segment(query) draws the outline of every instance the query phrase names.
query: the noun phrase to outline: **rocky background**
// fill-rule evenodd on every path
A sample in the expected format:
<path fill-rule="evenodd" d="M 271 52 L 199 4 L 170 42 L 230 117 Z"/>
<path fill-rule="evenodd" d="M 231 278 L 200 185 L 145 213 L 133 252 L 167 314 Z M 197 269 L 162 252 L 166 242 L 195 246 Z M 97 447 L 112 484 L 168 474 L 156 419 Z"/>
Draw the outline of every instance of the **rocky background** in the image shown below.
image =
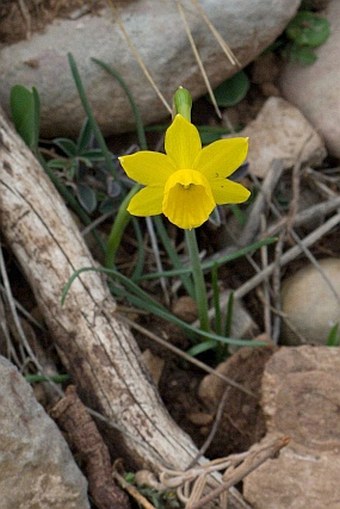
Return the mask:
<path fill-rule="evenodd" d="M 299 0 L 240 0 L 162 1 L 144 0 L 113 2 L 51 2 L 6 2 L 0 6 L 0 105 L 10 116 L 10 90 L 16 84 L 37 88 L 41 102 L 41 138 L 49 141 L 56 137 L 78 137 L 85 115 L 66 57 L 70 52 L 77 63 L 86 94 L 102 133 L 115 150 L 130 150 L 135 123 L 127 97 L 118 82 L 92 59 L 100 60 L 120 73 L 135 99 L 145 126 L 169 122 L 172 96 L 179 84 L 188 88 L 196 101 L 193 112 L 198 124 L 227 128 L 251 139 L 246 181 L 256 191 L 241 232 L 234 215 L 227 215 L 220 230 L 210 224 L 200 236 L 210 258 L 236 245 L 240 248 L 268 235 L 277 237 L 276 249 L 262 252 L 257 269 L 251 272 L 247 261 L 234 262 L 220 275 L 223 289 L 222 303 L 227 304 L 231 289 L 235 298 L 231 336 L 240 338 L 249 337 L 265 341 L 266 347 L 240 349 L 215 368 L 217 372 L 244 386 L 248 393 L 226 386 L 217 378 L 174 366 L 174 360 L 164 348 L 156 347 L 142 335 L 138 338 L 145 362 L 173 419 L 191 436 L 199 448 L 205 441 L 218 414 L 218 427 L 206 454 L 211 459 L 249 450 L 255 444 L 262 450 L 277 437 L 290 437 L 279 455 L 266 461 L 243 479 L 243 509 L 302 509 L 339 508 L 340 490 L 337 473 L 340 442 L 338 374 L 339 360 L 338 331 L 340 312 L 340 248 L 338 240 L 340 218 L 339 173 L 340 143 L 340 76 L 340 2 L 336 0 L 305 2 L 305 6 L 330 22 L 330 37 L 315 50 L 316 61 L 308 66 L 284 58 L 274 47 L 301 5 Z M 73 509 L 95 507 L 128 507 L 127 498 L 111 486 L 109 444 L 100 444 L 101 434 L 86 421 L 94 441 L 71 442 L 72 454 L 62 434 L 66 422 L 59 422 L 64 410 L 56 409 L 56 395 L 46 383 L 34 385 L 34 393 L 20 373 L 28 374 L 17 351 L 37 352 L 37 331 L 44 321 L 38 310 L 36 323 L 21 313 L 18 326 L 12 310 L 22 304 L 10 299 L 10 279 L 16 297 L 31 313 L 33 296 L 5 245 L 10 276 L 8 281 L 1 254 L 0 358 L 0 508 Z M 235 105 L 221 108 L 220 120 L 206 97 L 208 87 L 187 36 L 187 23 L 212 89 L 244 68 L 251 84 L 247 95 Z M 153 334 L 162 331 L 173 344 L 187 350 L 186 338 L 155 320 L 145 324 Z M 174 314 L 193 323 L 196 311 L 191 299 L 179 298 L 172 306 Z M 100 463 L 105 483 L 95 478 L 90 498 L 87 493 L 87 483 Z M 43 355 L 46 374 L 56 374 L 48 350 Z M 215 32 L 228 44 L 223 51 Z M 96 465 L 87 460 L 100 451 Z M 30 338 L 27 345 L 21 346 L 22 336 Z M 59 427 L 45 411 L 53 406 L 51 413 Z M 117 506 L 104 505 L 115 499 Z"/>

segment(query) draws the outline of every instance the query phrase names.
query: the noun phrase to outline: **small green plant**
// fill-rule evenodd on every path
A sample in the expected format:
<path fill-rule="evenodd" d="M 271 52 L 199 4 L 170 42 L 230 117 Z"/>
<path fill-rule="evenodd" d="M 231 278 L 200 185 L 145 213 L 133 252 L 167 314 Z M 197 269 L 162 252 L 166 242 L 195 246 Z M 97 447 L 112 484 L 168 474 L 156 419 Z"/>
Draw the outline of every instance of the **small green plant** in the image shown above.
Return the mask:
<path fill-rule="evenodd" d="M 78 163 L 87 161 L 90 166 L 95 158 L 97 162 L 102 159 L 97 152 L 95 154 L 84 151 L 85 140 L 87 140 L 90 132 L 89 125 L 90 124 L 93 132 L 93 120 L 85 123 L 82 131 L 76 144 L 71 140 L 65 139 L 59 139 L 59 149 L 63 152 L 65 156 L 62 162 L 51 162 L 51 156 L 49 162 L 43 155 L 44 151 L 39 148 L 40 120 L 40 98 L 37 90 L 33 87 L 32 90 L 20 85 L 16 85 L 11 89 L 10 98 L 10 108 L 12 117 L 16 130 L 26 144 L 33 152 L 65 201 L 70 206 L 80 219 L 87 226 L 91 224 L 91 220 L 86 211 L 91 207 L 90 201 L 94 198 L 87 195 L 87 206 L 83 207 L 78 200 L 75 195 L 59 176 L 55 174 L 55 169 L 52 169 L 54 164 L 56 168 L 64 168 L 69 166 L 70 174 L 74 176 L 78 167 Z M 95 230 L 93 230 L 92 234 L 100 247 L 104 251 L 103 243 Z M 110 172 L 112 169 L 112 156 L 110 156 Z M 105 162 L 108 158 L 106 152 Z"/>
<path fill-rule="evenodd" d="M 47 166 L 54 171 L 58 171 L 66 186 L 70 188 L 83 208 L 88 214 L 92 214 L 96 209 L 100 213 L 105 213 L 113 211 L 118 207 L 125 193 L 124 186 L 118 176 L 114 181 L 110 170 L 105 163 L 105 159 L 101 149 L 94 147 L 93 135 L 90 123 L 87 118 L 76 141 L 66 138 L 57 138 L 53 140 L 53 145 L 57 148 L 58 156 L 51 159 L 47 162 Z"/>
<path fill-rule="evenodd" d="M 113 199 L 105 186 L 109 180 L 117 192 L 117 209 L 112 228 L 105 245 L 94 228 L 92 232 L 106 256 L 106 267 L 99 268 L 87 267 L 77 270 L 66 285 L 63 295 L 63 301 L 71 284 L 83 271 L 94 270 L 109 275 L 109 285 L 114 296 L 181 327 L 196 346 L 196 354 L 211 349 L 216 351 L 218 359 L 224 358 L 230 345 L 243 346 L 247 345 L 258 346 L 260 342 L 229 337 L 231 320 L 233 312 L 231 299 L 226 312 L 227 318 L 219 322 L 213 331 L 208 314 L 208 296 L 205 286 L 205 277 L 212 273 L 213 303 L 217 316 L 219 312 L 219 292 L 217 278 L 217 270 L 220 265 L 276 240 L 265 239 L 211 263 L 201 263 L 194 228 L 203 224 L 219 206 L 225 203 L 236 204 L 246 201 L 250 192 L 240 184 L 228 178 L 244 161 L 247 151 L 247 140 L 241 137 L 214 140 L 209 146 L 203 147 L 199 132 L 190 120 L 191 98 L 189 92 L 182 89 L 175 99 L 176 115 L 165 136 L 165 154 L 148 150 L 140 115 L 124 82 L 113 70 L 101 62 L 95 62 L 118 79 L 128 96 L 134 111 L 141 151 L 131 155 L 124 155 L 119 158 L 122 166 L 131 181 L 116 164 L 115 157 L 108 148 L 92 112 L 74 58 L 69 54 L 69 61 L 74 80 L 85 112 L 85 121 L 77 140 L 58 138 L 53 141 L 53 150 L 38 148 L 39 128 L 39 97 L 37 91 L 18 87 L 13 89 L 11 97 L 11 107 L 18 131 L 34 152 L 55 185 L 66 201 L 76 212 L 85 225 L 91 224 L 90 213 L 103 213 L 108 199 Z M 186 323 L 175 316 L 163 305 L 140 287 L 140 283 L 149 279 L 163 280 L 178 276 L 186 292 L 197 301 L 200 323 L 200 327 Z M 157 264 L 158 272 L 144 274 L 144 242 L 142 230 L 138 220 L 134 216 L 145 216 L 147 226 L 160 241 L 174 269 L 167 271 Z M 124 231 L 130 220 L 135 230 L 138 247 L 135 268 L 128 278 L 118 270 L 115 264 L 116 254 Z M 169 236 L 161 215 L 162 211 L 171 222 L 182 230 L 191 264 L 184 266 Z M 166 173 L 160 176 L 159 167 Z"/>
<path fill-rule="evenodd" d="M 17 131 L 30 149 L 35 153 L 37 152 L 40 126 L 40 102 L 37 90 L 33 86 L 32 90 L 20 85 L 16 85 L 12 87 L 10 95 L 10 108 L 13 122 Z"/>
<path fill-rule="evenodd" d="M 339 323 L 336 323 L 330 330 L 327 339 L 326 344 L 331 347 L 338 346 L 336 347 L 340 346 L 340 336 Z"/>
<path fill-rule="evenodd" d="M 305 10 L 301 10 L 287 26 L 285 32 L 285 40 L 280 39 L 283 46 L 280 53 L 287 59 L 306 65 L 314 63 L 317 58 L 315 53 L 315 49 L 324 43 L 328 38 L 330 34 L 330 26 L 328 20 L 311 11 Z"/>
<path fill-rule="evenodd" d="M 208 301 L 198 248 L 195 229 L 205 223 L 217 205 L 241 203 L 247 201 L 251 193 L 242 185 L 227 178 L 246 160 L 248 148 L 248 139 L 243 137 L 227 138 L 219 140 L 203 148 L 198 130 L 191 122 L 191 110 L 192 102 L 190 93 L 181 86 L 174 95 L 175 116 L 165 135 L 165 154 L 159 152 L 141 151 L 132 155 L 122 156 L 118 159 L 127 175 L 143 187 L 130 200 L 127 210 L 131 215 L 145 217 L 163 214 L 174 225 L 184 230 L 186 247 L 190 259 L 197 306 L 201 329 L 208 332 L 210 328 L 208 313 Z"/>
<path fill-rule="evenodd" d="M 135 475 L 131 472 L 127 472 L 124 476 L 125 481 L 135 486 L 140 494 L 150 501 L 155 509 L 177 509 L 181 507 L 180 503 L 175 492 L 170 490 L 160 491 L 154 488 L 144 485 L 141 486 L 136 484 L 135 479 Z"/>
<path fill-rule="evenodd" d="M 45 375 L 37 374 L 29 374 L 24 376 L 27 382 L 32 384 L 35 383 L 47 382 L 47 381 L 59 384 L 62 384 L 66 382 L 69 382 L 71 379 L 70 375 L 66 374 L 61 374 L 49 376 Z"/>
<path fill-rule="evenodd" d="M 237 104 L 243 99 L 244 99 L 249 89 L 250 85 L 249 79 L 245 71 L 241 70 L 225 81 L 214 90 L 214 94 L 216 102 L 219 107 L 229 107 L 233 106 Z"/>
<path fill-rule="evenodd" d="M 131 179 L 139 182 L 132 187 L 130 192 L 122 199 L 107 242 L 106 267 L 94 269 L 110 276 L 109 283 L 111 291 L 117 300 L 127 300 L 130 304 L 178 325 L 185 331 L 193 343 L 210 341 L 210 349 L 216 349 L 216 345 L 221 341 L 225 346 L 219 350 L 225 352 L 230 344 L 241 346 L 248 345 L 257 346 L 263 343 L 251 340 L 239 339 L 222 336 L 211 331 L 207 311 L 208 306 L 203 273 L 212 269 L 206 264 L 201 264 L 198 254 L 194 228 L 207 220 L 215 205 L 227 202 L 238 203 L 246 200 L 250 193 L 241 185 L 226 178 L 241 164 L 246 154 L 246 140 L 242 138 L 218 140 L 204 149 L 197 129 L 190 121 L 191 98 L 186 91 L 181 91 L 185 98 L 184 102 L 177 96 L 175 103 L 177 114 L 165 136 L 165 154 L 147 150 L 144 128 L 137 109 L 130 94 L 127 94 L 134 112 L 142 151 L 131 155 L 124 155 L 119 158 L 121 165 Z M 168 277 L 180 277 L 186 292 L 198 301 L 200 328 L 182 321 L 140 287 L 140 281 L 155 278 L 163 281 Z M 169 271 L 160 270 L 152 274 L 143 274 L 143 241 L 139 224 L 135 216 L 146 217 L 148 228 L 152 228 L 159 238 L 174 268 Z M 139 247 L 138 252 L 138 260 L 132 275 L 125 277 L 115 266 L 116 254 L 125 228 L 131 220 L 135 229 Z M 165 212 L 170 221 L 184 230 L 191 266 L 184 267 L 162 221 L 161 212 Z M 74 60 L 70 54 L 69 58 L 73 75 L 91 126 L 93 121 L 89 107 Z M 63 303 L 73 281 L 84 271 L 93 270 L 93 267 L 85 267 L 76 271 L 65 286 L 62 299 Z M 242 256 L 247 252 L 259 248 L 258 244 L 238 251 L 231 258 Z M 158 182 L 160 166 L 169 181 L 165 190 L 165 182 Z M 97 64 L 116 78 L 116 72 L 105 64 L 96 60 Z M 184 200 L 182 194 L 187 188 L 194 192 L 191 201 Z M 174 193 L 176 208 L 172 198 L 167 205 L 164 199 L 165 193 Z M 207 165 L 207 176 L 201 175 L 200 164 Z M 126 93 L 128 92 L 126 85 L 120 76 L 119 81 Z M 276 239 L 265 239 L 259 243 L 272 243 Z M 183 169 L 195 164 L 197 159 L 198 168 Z M 221 258 L 218 265 L 227 261 Z M 228 150 L 227 158 L 223 151 Z M 170 159 L 167 150 L 173 155 Z M 193 152 L 196 156 L 194 162 Z"/>

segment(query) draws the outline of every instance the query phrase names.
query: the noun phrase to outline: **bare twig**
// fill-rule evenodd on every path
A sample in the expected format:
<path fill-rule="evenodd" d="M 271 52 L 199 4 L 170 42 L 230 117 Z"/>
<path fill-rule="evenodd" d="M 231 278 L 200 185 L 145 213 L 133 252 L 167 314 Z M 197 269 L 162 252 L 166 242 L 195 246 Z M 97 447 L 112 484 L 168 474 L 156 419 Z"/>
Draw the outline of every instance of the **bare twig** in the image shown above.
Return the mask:
<path fill-rule="evenodd" d="M 6 313 L 4 303 L 0 294 L 0 351 L 1 355 L 5 355 L 9 359 L 13 359 L 17 366 L 20 366 L 20 362 L 14 347 L 11 340 L 11 337 L 6 317 Z"/>
<path fill-rule="evenodd" d="M 233 486 L 239 482 L 263 463 L 267 460 L 277 455 L 280 450 L 287 445 L 290 439 L 286 436 L 277 437 L 266 439 L 263 443 L 255 444 L 249 451 L 214 460 L 194 467 L 183 472 L 164 468 L 159 475 L 158 489 L 176 489 L 178 498 L 185 504 L 185 509 L 199 509 L 202 507 L 206 507 L 218 497 L 220 497 L 220 502 L 219 507 L 225 507 L 222 503 L 226 498 L 227 490 L 233 490 Z M 247 503 L 241 499 L 240 502 L 240 507 L 247 508 L 249 507 Z M 222 478 L 216 477 L 217 473 L 224 471 Z M 208 494 L 201 498 L 203 491 L 207 492 L 209 490 Z"/>
<path fill-rule="evenodd" d="M 116 469 L 113 469 L 112 474 L 112 478 L 119 483 L 120 487 L 128 493 L 142 508 L 147 509 L 156 509 L 154 505 L 153 505 L 140 493 L 136 487 L 130 484 L 118 473 Z"/>
<path fill-rule="evenodd" d="M 340 304 L 340 296 L 337 291 L 332 282 L 327 275 L 320 264 L 311 252 L 304 246 L 303 242 L 293 230 L 292 229 L 291 234 L 292 236 L 297 245 L 299 245 L 309 260 L 315 267 L 320 273 L 321 276 L 324 280 L 330 289 L 338 303 Z"/>
<path fill-rule="evenodd" d="M 314 219 L 325 216 L 340 207 L 340 196 L 335 196 L 335 197 L 328 199 L 321 203 L 312 206 L 300 212 L 295 216 L 295 220 L 294 225 L 296 227 L 300 226 Z M 267 236 L 271 236 L 277 234 L 283 228 L 287 221 L 287 216 L 283 216 L 270 226 L 265 234 Z"/>
<path fill-rule="evenodd" d="M 158 244 L 157 237 L 154 230 L 154 224 L 151 217 L 146 217 L 146 223 L 154 256 L 156 265 L 158 272 L 163 272 L 163 268 Z M 167 281 L 165 277 L 161 276 L 159 280 L 163 293 L 165 303 L 169 306 L 170 302 L 170 298 L 167 286 Z"/>
<path fill-rule="evenodd" d="M 287 264 L 293 260 L 303 252 L 303 249 L 312 245 L 325 235 L 336 226 L 340 223 L 340 212 L 334 215 L 327 221 L 308 235 L 301 241 L 301 245 L 297 245 L 291 248 L 283 254 L 280 260 L 280 265 L 281 267 Z M 272 273 L 275 267 L 274 262 L 260 273 L 255 275 L 234 292 L 234 298 L 242 298 L 259 284 Z M 222 293 L 221 298 L 221 306 L 225 306 L 227 303 L 227 299 Z"/>
<path fill-rule="evenodd" d="M 227 398 L 229 394 L 230 386 L 227 386 L 224 391 L 221 399 L 219 403 L 214 421 L 208 436 L 199 450 L 197 454 L 189 464 L 188 469 L 191 469 L 206 452 L 215 436 L 222 418 L 225 405 Z"/>
<path fill-rule="evenodd" d="M 300 178 L 301 162 L 300 157 L 294 165 L 292 173 L 292 198 L 290 204 L 286 227 L 288 232 L 288 233 L 292 230 L 298 210 L 300 193 Z"/>
<path fill-rule="evenodd" d="M 267 174 L 263 182 L 262 186 L 259 186 L 259 192 L 253 204 L 250 209 L 247 222 L 243 230 L 240 238 L 238 244 L 242 246 L 250 243 L 255 236 L 260 226 L 260 219 L 261 215 L 270 204 L 272 194 L 283 172 L 284 166 L 281 160 L 274 160 L 271 169 Z"/>
<path fill-rule="evenodd" d="M 284 241 L 285 232 L 281 232 L 280 236 L 277 243 L 276 242 L 275 250 L 274 267 L 272 281 L 272 298 L 273 306 L 275 310 L 281 311 L 281 297 L 280 293 L 281 285 L 281 270 L 280 263 Z M 278 314 L 274 314 L 272 332 L 272 336 L 271 338 L 274 343 L 278 342 L 280 334 L 281 322 L 280 318 Z"/>
<path fill-rule="evenodd" d="M 190 28 L 184 11 L 180 0 L 176 0 L 176 5 L 183 22 L 190 44 L 197 63 L 199 68 L 208 91 L 208 93 L 214 107 L 216 113 L 219 118 L 223 118 L 222 117 L 221 113 L 216 101 L 211 85 L 198 51 L 197 47 L 192 36 Z"/>
<path fill-rule="evenodd" d="M 308 248 L 308 246 L 305 246 L 303 242 L 293 228 L 293 225 L 295 221 L 295 217 L 298 205 L 299 189 L 299 173 L 300 167 L 297 163 L 294 167 L 293 176 L 293 186 L 295 189 L 294 193 L 295 193 L 294 203 L 291 208 L 287 218 L 286 229 L 291 237 L 295 242 L 295 243 L 301 247 L 302 251 L 309 260 L 316 268 L 320 272 L 321 276 L 324 280 L 330 289 L 338 303 L 340 303 L 340 297 L 336 289 L 323 269 L 317 260 Z M 274 203 L 271 203 L 270 206 L 271 211 L 278 217 L 281 215 Z M 329 190 L 331 196 L 335 195 L 334 191 Z"/>
<path fill-rule="evenodd" d="M 81 234 L 84 237 L 90 233 L 93 229 L 98 227 L 100 224 L 113 215 L 113 212 L 111 211 L 106 213 L 105 213 L 100 216 L 92 222 L 89 225 L 82 229 Z"/>
<path fill-rule="evenodd" d="M 171 351 L 188 362 L 198 367 L 207 373 L 212 374 L 223 380 L 228 384 L 233 387 L 241 391 L 254 398 L 256 398 L 255 394 L 250 391 L 249 390 L 233 380 L 223 375 L 209 366 L 184 352 L 169 342 L 164 340 L 160 337 L 124 316 L 120 318 L 133 329 L 137 330 L 144 335 L 159 344 Z"/>
<path fill-rule="evenodd" d="M 144 74 L 152 87 L 163 104 L 167 110 L 171 115 L 172 109 L 167 101 L 156 84 L 154 80 L 146 66 L 138 50 L 134 44 L 131 38 L 127 32 L 123 22 L 122 21 L 118 9 L 114 4 L 112 0 L 108 0 L 113 11 L 115 15 L 117 23 L 124 37 L 131 52 L 135 58 Z"/>
<path fill-rule="evenodd" d="M 28 8 L 25 1 L 23 0 L 17 0 L 21 13 L 26 25 L 26 36 L 28 40 L 31 36 L 31 24 L 32 26 L 31 20 L 31 16 Z"/>
<path fill-rule="evenodd" d="M 41 323 L 34 318 L 31 313 L 30 313 L 22 306 L 20 302 L 13 298 L 13 301 L 18 311 L 31 323 L 42 331 L 46 330 Z M 4 286 L 0 283 L 0 293 L 2 293 L 5 297 L 6 295 L 6 290 Z"/>
<path fill-rule="evenodd" d="M 186 509 L 199 509 L 206 506 L 210 502 L 219 496 L 222 492 L 227 490 L 239 482 L 250 473 L 257 468 L 263 463 L 269 459 L 275 457 L 279 451 L 289 443 L 290 439 L 286 436 L 274 440 L 273 442 L 268 445 L 262 446 L 256 446 L 253 450 L 249 450 L 249 454 L 242 463 L 238 467 L 227 470 L 223 477 L 223 482 L 216 488 L 207 495 L 197 502 L 186 506 Z"/>
<path fill-rule="evenodd" d="M 195 7 L 206 24 L 214 36 L 216 40 L 227 57 L 232 65 L 236 65 L 241 68 L 241 65 L 237 58 L 229 46 L 215 27 L 211 22 L 206 14 L 204 10 L 198 1 L 199 0 L 191 0 Z"/>
<path fill-rule="evenodd" d="M 30 359 L 41 373 L 44 371 L 41 365 L 33 351 L 28 341 L 24 330 L 22 326 L 20 318 L 17 312 L 16 305 L 13 296 L 10 283 L 6 269 L 5 261 L 3 256 L 3 252 L 0 243 L 0 272 L 3 283 L 6 299 L 11 315 L 14 324 L 15 332 L 18 338 L 19 346 L 23 348 L 26 352 Z M 21 366 L 22 362 L 19 362 L 17 367 Z M 23 359 L 26 356 L 23 352 Z M 58 390 L 57 386 L 54 387 Z"/>

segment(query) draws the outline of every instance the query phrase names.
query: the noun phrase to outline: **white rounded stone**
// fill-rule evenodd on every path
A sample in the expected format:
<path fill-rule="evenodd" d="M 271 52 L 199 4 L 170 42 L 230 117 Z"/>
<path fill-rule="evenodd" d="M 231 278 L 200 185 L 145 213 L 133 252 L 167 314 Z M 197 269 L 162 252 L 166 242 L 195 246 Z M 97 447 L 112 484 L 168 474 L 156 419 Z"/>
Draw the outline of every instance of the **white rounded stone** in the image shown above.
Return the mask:
<path fill-rule="evenodd" d="M 301 269 L 283 283 L 281 295 L 282 299 L 282 310 L 295 330 L 292 330 L 283 320 L 281 343 L 291 345 L 296 345 L 304 343 L 326 345 L 328 334 L 333 326 L 340 322 L 340 259 L 328 258 L 319 261 L 322 273 L 312 264 Z"/>

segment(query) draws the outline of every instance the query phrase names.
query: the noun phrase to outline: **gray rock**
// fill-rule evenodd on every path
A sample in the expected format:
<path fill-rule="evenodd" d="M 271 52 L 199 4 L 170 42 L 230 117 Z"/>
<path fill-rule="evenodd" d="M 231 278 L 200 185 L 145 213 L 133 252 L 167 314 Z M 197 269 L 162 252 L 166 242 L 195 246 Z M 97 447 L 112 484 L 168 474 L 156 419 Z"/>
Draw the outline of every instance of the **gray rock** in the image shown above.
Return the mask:
<path fill-rule="evenodd" d="M 266 365 L 262 381 L 262 407 L 266 417 L 268 433 L 266 439 L 278 435 L 290 436 L 290 442 L 281 452 L 279 457 L 266 462 L 244 479 L 244 496 L 255 509 L 339 509 L 340 493 L 339 473 L 340 463 L 340 422 L 338 412 L 340 405 L 340 354 L 338 348 L 304 346 L 283 348 L 272 356 Z"/>
<path fill-rule="evenodd" d="M 289 321 L 283 321 L 281 340 L 283 344 L 295 345 L 304 343 L 315 344 L 326 344 L 328 334 L 333 326 L 340 322 L 340 259 L 328 258 L 319 261 L 320 270 L 313 265 L 309 264 L 284 281 L 282 288 L 282 310 Z"/>
<path fill-rule="evenodd" d="M 146 124 L 165 118 L 168 113 L 145 77 L 121 32 L 114 11 L 107 7 L 97 15 L 85 15 L 75 20 L 70 19 L 56 20 L 43 33 L 33 34 L 32 38 L 9 46 L 3 46 L 0 52 L 0 103 L 8 111 L 8 100 L 11 87 L 16 84 L 36 87 L 40 93 L 42 105 L 42 132 L 43 136 L 70 135 L 78 134 L 84 115 L 68 64 L 67 53 L 71 52 L 76 60 L 87 94 L 100 127 L 105 134 L 130 130 L 134 127 L 134 121 L 129 104 L 124 93 L 116 81 L 92 61 L 91 56 L 99 59 L 116 69 L 125 80 L 136 100 Z M 126 30 L 157 85 L 170 104 L 173 94 L 179 85 L 187 86 L 195 99 L 206 92 L 206 87 L 189 43 L 183 22 L 173 0 L 140 0 L 120 4 L 119 13 Z M 243 66 L 250 62 L 281 33 L 298 8 L 299 0 L 211 0 L 200 0 L 200 4 L 212 23 L 232 49 Z M 181 0 L 194 39 L 212 86 L 216 86 L 238 70 L 227 58 L 191 0 Z"/>
<path fill-rule="evenodd" d="M 301 163 L 320 164 L 326 155 L 324 144 L 321 138 L 298 109 L 280 97 L 269 97 L 265 103 L 255 120 L 238 134 L 249 138 L 249 150 L 248 159 L 250 172 L 263 179 L 272 168 L 275 160 L 281 160 L 284 168 L 291 168 L 298 159 Z"/>
<path fill-rule="evenodd" d="M 35 399 L 31 388 L 11 363 L 4 358 L 0 356 L 0 494 L 0 509 L 89 509 L 89 503 L 87 497 L 87 483 L 74 461 L 70 451 L 61 433 L 53 421 Z"/>
<path fill-rule="evenodd" d="M 331 25 L 331 34 L 328 40 L 316 50 L 318 58 L 316 62 L 308 66 L 290 63 L 286 65 L 280 79 L 280 87 L 284 96 L 299 108 L 306 117 L 324 138 L 329 152 L 336 157 L 340 157 L 340 96 L 339 92 L 340 70 L 340 32 L 338 28 L 340 23 L 340 1 L 332 0 L 323 14 L 327 17 Z"/>

